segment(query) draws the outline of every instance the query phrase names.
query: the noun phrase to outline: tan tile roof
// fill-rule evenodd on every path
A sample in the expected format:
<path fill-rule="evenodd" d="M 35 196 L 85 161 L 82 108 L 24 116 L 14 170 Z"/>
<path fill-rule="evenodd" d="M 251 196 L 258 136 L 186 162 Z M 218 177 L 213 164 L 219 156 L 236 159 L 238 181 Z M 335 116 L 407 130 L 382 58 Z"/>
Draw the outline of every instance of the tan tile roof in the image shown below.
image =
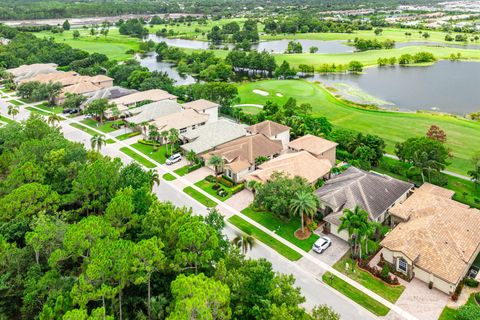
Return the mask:
<path fill-rule="evenodd" d="M 284 154 L 260 165 L 258 169 L 248 175 L 245 179 L 247 180 L 256 180 L 262 182 L 266 182 L 274 172 L 282 172 L 291 177 L 299 176 L 306 179 L 310 183 L 314 183 L 321 178 L 330 172 L 332 166 L 328 160 L 324 159 L 319 159 L 313 156 L 309 153 L 305 151 L 300 152 Z"/>
<path fill-rule="evenodd" d="M 154 89 L 135 93 L 118 98 L 111 101 L 112 103 L 116 103 L 118 105 L 127 105 L 149 100 L 154 102 L 157 101 L 169 99 L 176 99 L 177 97 L 171 94 L 166 91 L 159 89 Z"/>
<path fill-rule="evenodd" d="M 246 128 L 248 132 L 255 133 L 260 133 L 268 137 L 272 137 L 279 134 L 289 130 L 290 128 L 287 126 L 268 120 L 261 122 Z"/>
<path fill-rule="evenodd" d="M 24 76 L 31 74 L 47 73 L 54 72 L 58 66 L 57 64 L 51 63 L 40 64 L 42 63 L 38 64 L 22 65 L 16 68 L 7 69 L 6 71 L 10 73 L 15 77 Z"/>
<path fill-rule="evenodd" d="M 172 128 L 178 129 L 178 130 L 203 123 L 207 121 L 209 116 L 206 114 L 200 114 L 195 111 L 191 109 L 187 109 L 182 111 L 163 116 L 154 120 L 152 124 L 156 126 L 160 132 L 161 131 L 168 130 Z"/>
<path fill-rule="evenodd" d="M 113 79 L 105 75 L 97 75 L 92 77 L 91 78 L 91 82 L 98 82 L 113 81 Z"/>
<path fill-rule="evenodd" d="M 442 188 L 427 183 L 418 189 L 407 200 L 391 209 L 391 213 L 397 216 L 409 219 L 401 223 L 382 240 L 381 245 L 389 250 L 401 252 L 414 262 L 416 266 L 450 283 L 455 284 L 465 275 L 466 270 L 475 257 L 476 251 L 480 244 L 480 211 L 450 199 L 451 192 Z"/>
<path fill-rule="evenodd" d="M 101 89 L 101 88 L 95 85 L 90 82 L 81 82 L 76 84 L 68 86 L 63 88 L 62 93 L 59 97 L 64 97 L 66 93 L 78 94 L 82 94 L 96 91 Z"/>
<path fill-rule="evenodd" d="M 309 134 L 302 137 L 300 137 L 288 143 L 288 147 L 297 151 L 305 150 L 309 152 L 314 155 L 320 155 L 325 152 L 335 147 L 339 144 L 313 135 Z"/>
<path fill-rule="evenodd" d="M 89 77 L 83 77 L 78 75 L 78 73 L 72 71 L 66 72 L 57 71 L 55 72 L 41 74 L 37 74 L 36 76 L 29 78 L 20 80 L 19 83 L 23 83 L 36 81 L 43 83 L 56 82 L 60 82 L 63 86 L 74 84 L 82 81 L 82 79 Z M 74 81 L 78 79 L 80 81 Z"/>
<path fill-rule="evenodd" d="M 183 104 L 183 108 L 187 109 L 190 108 L 195 110 L 200 111 L 216 107 L 220 106 L 219 105 L 218 103 L 212 102 L 204 99 L 201 99 L 186 103 Z"/>
<path fill-rule="evenodd" d="M 249 167 L 255 163 L 255 159 L 261 156 L 265 156 L 269 157 L 278 154 L 282 151 L 282 145 L 280 141 L 274 141 L 261 134 L 256 134 L 237 139 L 219 146 L 214 150 L 208 153 L 205 158 L 209 158 L 212 155 L 218 155 L 223 157 L 228 165 L 234 172 L 238 172 Z"/>

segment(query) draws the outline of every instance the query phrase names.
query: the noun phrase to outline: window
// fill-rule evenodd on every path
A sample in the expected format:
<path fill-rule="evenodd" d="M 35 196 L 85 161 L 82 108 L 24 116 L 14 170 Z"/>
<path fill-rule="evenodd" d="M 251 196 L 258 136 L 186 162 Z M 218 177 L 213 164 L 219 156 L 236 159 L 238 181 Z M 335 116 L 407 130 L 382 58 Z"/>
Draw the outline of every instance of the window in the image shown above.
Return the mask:
<path fill-rule="evenodd" d="M 180 128 L 180 133 L 185 133 L 187 130 L 187 128 L 182 128 L 181 130 Z"/>
<path fill-rule="evenodd" d="M 407 274 L 408 266 L 407 262 L 403 259 L 399 259 L 398 262 L 398 269 L 403 272 Z"/>

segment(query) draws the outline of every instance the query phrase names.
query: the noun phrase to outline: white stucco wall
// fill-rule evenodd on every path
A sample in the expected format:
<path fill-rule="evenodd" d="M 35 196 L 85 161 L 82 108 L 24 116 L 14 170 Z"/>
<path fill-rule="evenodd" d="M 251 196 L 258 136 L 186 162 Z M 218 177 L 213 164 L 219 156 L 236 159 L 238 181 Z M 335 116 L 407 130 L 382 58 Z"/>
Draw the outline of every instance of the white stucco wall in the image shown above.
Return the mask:
<path fill-rule="evenodd" d="M 272 140 L 279 140 L 282 142 L 282 146 L 284 150 L 288 148 L 288 144 L 290 141 L 290 130 L 288 130 L 286 131 L 281 133 L 277 135 L 269 137 Z"/>
<path fill-rule="evenodd" d="M 334 235 L 348 242 L 349 238 L 348 233 L 346 230 L 341 230 L 343 231 L 338 232 L 338 226 L 334 225 L 335 224 L 330 224 L 330 232 Z"/>

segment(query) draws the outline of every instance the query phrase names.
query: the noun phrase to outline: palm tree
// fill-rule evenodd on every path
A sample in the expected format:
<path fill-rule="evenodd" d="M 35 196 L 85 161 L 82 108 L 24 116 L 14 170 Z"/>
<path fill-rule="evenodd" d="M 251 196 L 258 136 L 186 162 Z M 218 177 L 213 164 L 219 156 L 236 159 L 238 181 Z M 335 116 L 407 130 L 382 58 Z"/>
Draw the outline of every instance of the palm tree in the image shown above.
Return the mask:
<path fill-rule="evenodd" d="M 255 244 L 255 239 L 251 236 L 247 234 L 241 233 L 243 234 L 237 234 L 237 236 L 232 240 L 232 244 L 233 244 L 239 248 L 245 256 L 247 252 L 252 249 Z"/>
<path fill-rule="evenodd" d="M 159 136 L 159 132 L 156 126 L 152 125 L 150 125 L 148 126 L 149 136 L 149 140 L 156 142 L 157 142 L 160 135 Z"/>
<path fill-rule="evenodd" d="M 369 222 L 368 217 L 368 213 L 362 209 L 357 205 L 354 210 L 346 209 L 344 211 L 344 215 L 340 219 L 340 224 L 338 228 L 338 232 L 343 230 L 347 230 L 350 240 L 352 244 L 352 256 L 357 255 L 358 243 L 362 238 L 368 229 Z"/>
<path fill-rule="evenodd" d="M 46 87 L 47 96 L 49 105 L 54 105 L 55 99 L 56 98 L 61 94 L 62 90 L 62 85 L 58 82 L 52 83 L 54 82 L 50 82 L 46 85 L 45 89 Z"/>
<path fill-rule="evenodd" d="M 160 184 L 160 180 L 159 175 L 157 171 L 152 169 L 148 172 L 150 176 L 151 182 L 150 180 L 151 186 L 152 190 L 154 185 L 158 185 Z"/>
<path fill-rule="evenodd" d="M 180 137 L 179 131 L 177 129 L 173 128 L 172 127 L 169 131 L 168 138 L 172 146 L 172 147 L 170 151 L 172 151 L 169 153 L 173 154 L 174 150 L 174 148 L 175 144 L 179 141 Z"/>
<path fill-rule="evenodd" d="M 223 169 L 225 163 L 223 158 L 217 155 L 213 155 L 208 161 L 208 165 L 213 166 L 215 171 L 215 175 L 218 176 Z M 218 186 L 218 182 L 216 178 L 216 181 L 215 186 Z"/>
<path fill-rule="evenodd" d="M 148 126 L 148 122 L 145 121 L 141 123 L 140 124 L 142 132 L 142 134 L 146 135 L 146 130 Z"/>
<path fill-rule="evenodd" d="M 59 123 L 62 119 L 58 114 L 52 114 L 48 117 L 47 122 L 48 124 L 54 126 L 55 126 L 55 123 Z"/>
<path fill-rule="evenodd" d="M 301 190 L 296 192 L 294 198 L 291 199 L 290 204 L 290 211 L 291 209 L 294 216 L 300 216 L 301 220 L 301 228 L 302 234 L 305 234 L 304 225 L 304 216 L 306 215 L 312 218 L 315 214 L 318 208 L 319 203 L 318 199 L 315 194 L 311 191 L 305 190 Z"/>
<path fill-rule="evenodd" d="M 8 106 L 8 110 L 7 114 L 13 117 L 14 120 L 17 114 L 18 115 L 20 111 L 19 112 L 19 107 L 14 105 L 10 105 Z"/>
<path fill-rule="evenodd" d="M 195 164 L 198 158 L 197 157 L 196 153 L 192 150 L 191 150 L 187 153 L 186 158 L 189 162 L 191 166 Z"/>
<path fill-rule="evenodd" d="M 95 135 L 90 138 L 91 143 L 91 147 L 94 151 L 95 149 L 99 152 L 101 150 L 102 146 L 106 145 L 106 141 L 103 135 Z"/>
<path fill-rule="evenodd" d="M 247 188 L 251 190 L 255 194 L 258 189 L 261 185 L 261 183 L 259 181 L 255 180 L 249 180 L 247 183 Z"/>

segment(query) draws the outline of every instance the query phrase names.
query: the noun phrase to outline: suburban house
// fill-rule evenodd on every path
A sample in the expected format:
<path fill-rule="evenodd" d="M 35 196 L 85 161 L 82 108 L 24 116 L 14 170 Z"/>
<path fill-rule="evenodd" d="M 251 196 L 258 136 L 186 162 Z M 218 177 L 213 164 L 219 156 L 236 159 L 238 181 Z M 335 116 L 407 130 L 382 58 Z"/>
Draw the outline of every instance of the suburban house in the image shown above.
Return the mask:
<path fill-rule="evenodd" d="M 182 105 L 177 102 L 173 100 L 163 100 L 154 102 L 134 108 L 129 110 L 133 115 L 123 120 L 128 123 L 132 123 L 138 125 L 142 123 L 148 123 L 160 118 L 174 113 L 178 113 L 182 111 Z"/>
<path fill-rule="evenodd" d="M 64 87 L 61 92 L 59 96 L 55 99 L 55 104 L 61 104 L 65 101 L 67 93 L 83 95 L 84 94 L 91 93 L 100 90 L 101 88 L 97 86 L 90 82 L 81 82 L 76 84 Z"/>
<path fill-rule="evenodd" d="M 328 176 L 332 167 L 331 163 L 326 159 L 321 159 L 317 158 L 306 151 L 302 151 L 294 153 L 286 153 L 259 165 L 257 169 L 245 177 L 246 181 L 254 180 L 263 183 L 267 182 L 272 174 L 275 172 L 281 172 L 292 178 L 296 176 L 304 178 L 311 184 L 315 184 L 318 180 L 323 179 Z"/>
<path fill-rule="evenodd" d="M 277 140 L 281 141 L 283 149 L 286 149 L 290 140 L 290 128 L 287 126 L 268 120 L 255 124 L 246 128 L 248 134 L 262 134 L 272 140 Z"/>
<path fill-rule="evenodd" d="M 224 159 L 225 163 L 224 171 L 225 175 L 237 182 L 242 181 L 246 175 L 256 169 L 256 159 L 259 157 L 264 157 L 273 158 L 277 156 L 282 152 L 283 148 L 282 142 L 278 139 L 276 140 L 272 140 L 262 134 L 258 133 L 240 138 L 218 146 L 213 150 L 207 153 L 203 157 L 207 163 L 208 159 L 214 155 L 218 155 Z"/>
<path fill-rule="evenodd" d="M 47 63 L 43 64 L 37 64 L 23 65 L 16 68 L 7 69 L 6 71 L 12 75 L 15 83 L 19 83 L 21 80 L 31 78 L 41 74 L 60 72 L 56 69 L 59 65 L 52 63 Z"/>
<path fill-rule="evenodd" d="M 331 166 L 335 166 L 336 162 L 336 147 L 338 144 L 334 142 L 309 134 L 298 138 L 288 143 L 288 148 L 289 152 L 295 152 L 306 151 L 314 156 L 319 159 L 326 159 L 330 162 Z"/>
<path fill-rule="evenodd" d="M 73 71 L 66 72 L 60 71 L 54 71 L 56 72 L 38 74 L 35 76 L 30 78 L 26 78 L 19 81 L 18 84 L 21 84 L 29 82 L 39 82 L 45 84 L 51 82 L 57 82 L 62 84 L 62 86 L 66 86 L 74 84 L 81 82 L 84 77 Z"/>
<path fill-rule="evenodd" d="M 245 136 L 246 134 L 245 126 L 225 119 L 221 119 L 217 121 L 209 123 L 209 120 L 205 125 L 193 130 L 189 131 L 183 134 L 183 139 L 185 143 L 181 146 L 182 150 L 186 153 L 192 150 L 197 154 L 202 154 L 215 148 L 220 145 Z"/>
<path fill-rule="evenodd" d="M 95 85 L 101 88 L 109 88 L 113 86 L 113 79 L 105 75 L 95 75 L 97 76 L 89 77 L 88 81 L 92 82 Z"/>
<path fill-rule="evenodd" d="M 208 120 L 209 115 L 205 114 L 201 114 L 191 109 L 187 109 L 180 112 L 172 113 L 158 118 L 154 120 L 151 124 L 157 128 L 159 132 L 166 131 L 173 129 L 177 129 L 181 135 L 182 135 L 201 126 L 205 125 Z"/>
<path fill-rule="evenodd" d="M 393 269 L 403 274 L 410 279 L 414 277 L 449 295 L 453 294 L 460 281 L 465 277 L 480 250 L 480 211 L 469 207 L 451 199 L 455 192 L 426 183 L 419 188 L 406 200 L 390 209 L 390 214 L 397 225 L 381 242 L 383 258 Z"/>
<path fill-rule="evenodd" d="M 159 89 L 154 89 L 150 90 L 137 92 L 111 100 L 110 102 L 116 104 L 121 112 L 129 109 L 135 107 L 138 103 L 146 101 L 154 102 L 164 100 L 172 100 L 176 101 L 177 97 L 171 94 L 166 91 Z"/>
<path fill-rule="evenodd" d="M 219 104 L 214 102 L 213 102 L 203 99 L 193 101 L 189 102 L 183 104 L 183 108 L 186 109 L 192 109 L 196 111 L 198 113 L 208 114 L 209 116 L 208 121 L 209 123 L 216 122 L 218 119 L 218 112 Z"/>
<path fill-rule="evenodd" d="M 117 86 L 113 86 L 111 87 L 107 87 L 96 91 L 83 94 L 83 95 L 87 97 L 87 100 L 85 101 L 83 105 L 87 105 L 89 104 L 93 101 L 99 99 L 108 99 L 110 100 L 119 98 L 128 95 L 138 92 L 138 91 L 133 89 L 129 89 Z"/>
<path fill-rule="evenodd" d="M 413 184 L 392 178 L 388 176 L 373 172 L 364 171 L 355 167 L 350 167 L 342 173 L 330 179 L 320 188 L 316 192 L 321 204 L 323 205 L 324 221 L 326 221 L 326 229 L 331 233 L 347 241 L 348 239 L 348 233 L 344 230 L 338 232 L 338 228 L 340 224 L 340 219 L 343 215 L 343 209 L 349 209 L 353 210 L 357 205 L 367 212 L 370 220 L 382 223 L 388 218 L 388 210 L 396 204 L 403 202 L 407 197 L 414 186 Z"/>

